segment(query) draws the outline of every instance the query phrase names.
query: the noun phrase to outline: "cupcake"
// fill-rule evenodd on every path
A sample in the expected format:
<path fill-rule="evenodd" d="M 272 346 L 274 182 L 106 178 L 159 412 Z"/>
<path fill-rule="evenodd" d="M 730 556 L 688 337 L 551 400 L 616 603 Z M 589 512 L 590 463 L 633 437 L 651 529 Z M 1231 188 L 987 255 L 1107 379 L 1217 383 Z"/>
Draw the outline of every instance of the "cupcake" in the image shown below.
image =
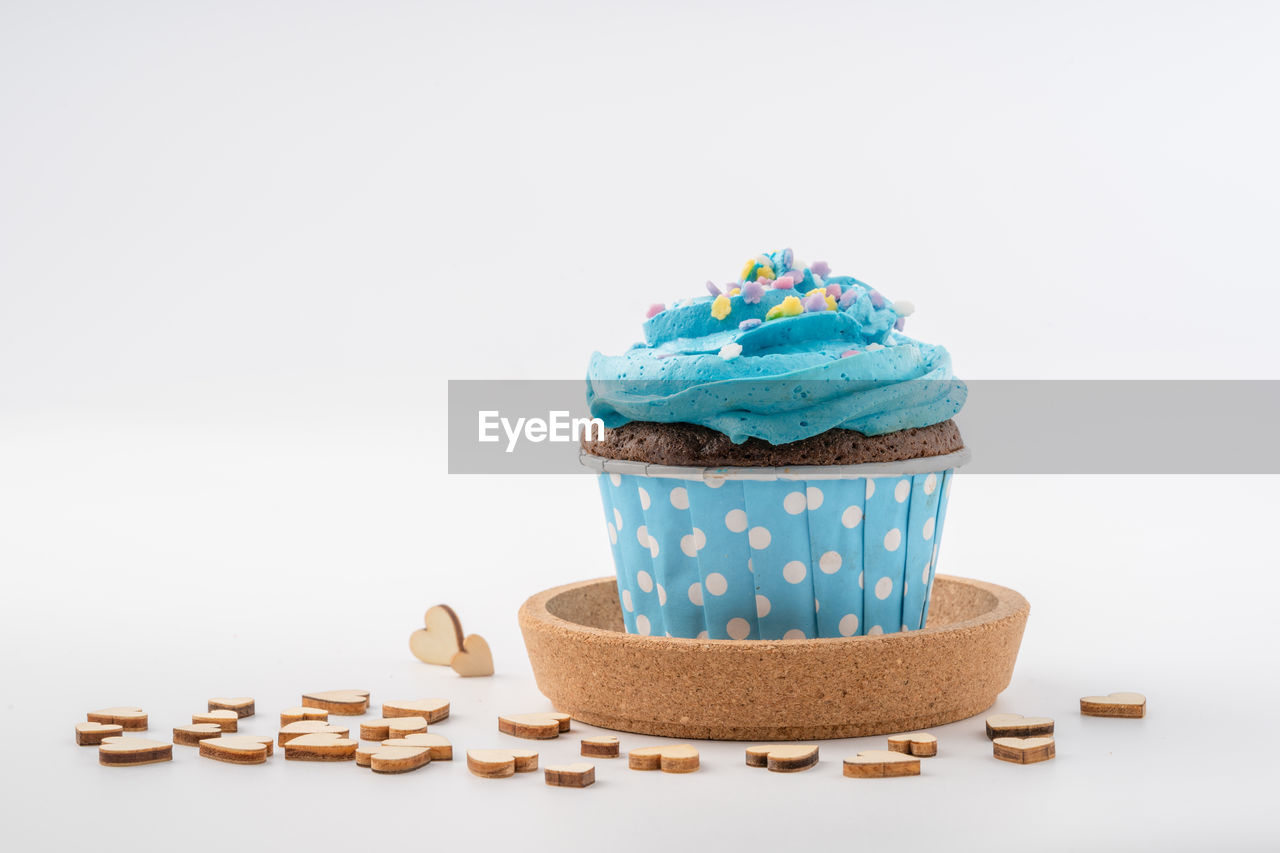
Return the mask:
<path fill-rule="evenodd" d="M 708 294 L 650 308 L 642 342 L 618 356 L 592 355 L 586 392 L 591 415 L 604 422 L 604 434 L 584 436 L 582 461 L 598 473 L 625 627 L 633 634 L 719 639 L 791 639 L 882 634 L 921 628 L 925 624 L 953 470 L 969 456 L 952 418 L 965 402 L 966 386 L 953 377 L 948 351 L 903 334 L 910 303 L 893 301 L 851 276 L 834 275 L 823 261 L 805 265 L 787 249 L 750 259 L 735 282 L 706 285 Z"/>

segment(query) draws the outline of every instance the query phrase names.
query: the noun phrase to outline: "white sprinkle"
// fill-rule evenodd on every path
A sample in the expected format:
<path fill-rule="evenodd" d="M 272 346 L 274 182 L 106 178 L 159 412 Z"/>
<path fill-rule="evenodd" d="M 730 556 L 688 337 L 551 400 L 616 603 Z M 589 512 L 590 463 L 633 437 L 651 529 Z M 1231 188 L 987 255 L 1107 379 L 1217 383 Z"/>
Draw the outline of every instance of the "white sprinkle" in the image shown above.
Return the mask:
<path fill-rule="evenodd" d="M 880 344 L 876 343 L 872 343 L 866 346 L 866 351 L 877 351 L 886 348 Z"/>
<path fill-rule="evenodd" d="M 893 303 L 893 308 L 900 317 L 908 317 L 915 313 L 915 307 L 913 302 L 906 300 L 895 300 Z"/>
<path fill-rule="evenodd" d="M 719 351 L 718 356 L 727 361 L 738 357 L 742 351 L 742 345 L 738 343 L 730 343 L 723 346 Z"/>

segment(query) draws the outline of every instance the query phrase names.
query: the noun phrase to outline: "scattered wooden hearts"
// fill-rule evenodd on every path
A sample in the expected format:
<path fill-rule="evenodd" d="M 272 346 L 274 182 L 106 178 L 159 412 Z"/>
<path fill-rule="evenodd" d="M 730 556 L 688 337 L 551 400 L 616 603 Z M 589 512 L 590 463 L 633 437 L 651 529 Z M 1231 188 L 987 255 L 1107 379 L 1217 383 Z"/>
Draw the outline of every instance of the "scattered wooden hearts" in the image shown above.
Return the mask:
<path fill-rule="evenodd" d="M 350 733 L 349 728 L 317 720 L 304 720 L 283 726 L 278 732 L 278 744 L 283 747 L 291 740 L 307 734 L 331 734 L 346 739 Z"/>
<path fill-rule="evenodd" d="M 416 717 L 402 717 L 374 719 L 360 724 L 360 737 L 365 740 L 376 741 L 381 741 L 391 738 L 401 738 L 410 734 L 427 732 L 429 722 L 423 717 Z"/>
<path fill-rule="evenodd" d="M 324 710 L 332 714 L 343 716 L 358 716 L 367 712 L 369 704 L 369 692 L 361 690 L 337 690 L 303 694 L 302 699 L 302 706 Z"/>
<path fill-rule="evenodd" d="M 124 729 L 121 725 L 117 724 L 90 722 L 76 724 L 75 730 L 76 744 L 83 746 L 97 746 L 107 737 L 120 736 Z"/>
<path fill-rule="evenodd" d="M 619 738 L 612 736 L 600 736 L 602 737 L 584 738 L 581 742 L 580 755 L 585 756 L 607 758 L 616 758 L 620 756 L 620 747 Z"/>
<path fill-rule="evenodd" d="M 632 750 L 628 753 L 629 769 L 646 771 L 657 770 L 669 773 L 689 773 L 699 769 L 699 754 L 696 748 L 688 744 L 646 747 Z"/>
<path fill-rule="evenodd" d="M 918 757 L 932 757 L 937 755 L 937 740 L 936 736 L 923 732 L 913 732 L 915 733 L 892 735 L 888 737 L 888 749 L 894 752 L 906 754 Z"/>
<path fill-rule="evenodd" d="M 511 776 L 518 772 L 530 772 L 538 769 L 538 752 L 525 750 L 467 750 L 467 766 L 472 773 L 483 778 L 502 778 Z"/>
<path fill-rule="evenodd" d="M 199 754 L 204 757 L 228 763 L 248 765 L 264 763 L 274 753 L 274 745 L 271 738 L 244 734 L 234 734 L 204 739 L 199 742 Z"/>
<path fill-rule="evenodd" d="M 446 605 L 437 605 L 428 609 L 424 616 L 424 627 L 412 633 L 409 640 L 411 652 L 425 663 L 440 665 L 450 665 L 457 653 L 463 649 L 464 637 L 460 621 L 453 609 Z"/>
<path fill-rule="evenodd" d="M 148 729 L 148 716 L 142 709 L 130 706 L 119 706 L 92 711 L 87 714 L 87 721 L 100 723 L 120 725 L 125 731 L 140 731 Z"/>
<path fill-rule="evenodd" d="M 223 710 L 231 710 L 236 712 L 239 719 L 255 715 L 255 700 L 251 697 L 237 697 L 235 698 L 212 698 L 208 700 L 208 711 Z"/>
<path fill-rule="evenodd" d="M 412 771 L 428 764 L 432 759 L 428 747 L 397 745 L 379 745 L 368 753 L 368 766 L 376 773 L 402 773 Z M 357 753 L 357 763 L 360 763 L 359 751 Z"/>
<path fill-rule="evenodd" d="M 295 722 L 306 721 L 328 721 L 329 711 L 317 708 L 300 706 L 284 710 L 280 714 L 280 725 L 285 726 Z"/>
<path fill-rule="evenodd" d="M 286 741 L 283 745 L 286 760 L 327 761 L 344 761 L 354 759 L 359 742 L 355 740 L 348 739 L 332 732 L 304 734 Z"/>
<path fill-rule="evenodd" d="M 426 747 L 430 752 L 431 761 L 451 761 L 453 757 L 453 747 L 447 739 L 437 734 L 420 733 L 408 735 L 402 738 L 394 738 L 383 741 L 382 746 L 405 746 Z"/>
<path fill-rule="evenodd" d="M 1012 763 L 1027 764 L 1049 760 L 1055 757 L 1054 737 L 1031 737 L 1027 738 L 1011 737 L 1000 737 L 993 740 L 993 754 L 995 758 Z"/>
<path fill-rule="evenodd" d="M 556 787 L 577 788 L 584 788 L 595 783 L 595 769 L 593 764 L 581 762 L 564 765 L 554 765 L 546 767 L 544 771 L 544 780 L 547 785 Z"/>
<path fill-rule="evenodd" d="M 194 723 L 188 726 L 173 727 L 173 741 L 174 745 L 196 746 L 204 739 L 219 737 L 224 732 L 218 723 Z"/>
<path fill-rule="evenodd" d="M 112 736 L 104 738 L 99 747 L 99 763 L 105 766 L 134 766 L 172 761 L 172 743 L 138 737 L 122 736 Z"/>
<path fill-rule="evenodd" d="M 871 750 L 857 753 L 855 757 L 845 758 L 843 762 L 843 775 L 852 778 L 882 778 L 920 775 L 920 762 L 919 758 L 892 751 Z"/>
<path fill-rule="evenodd" d="M 492 653 L 486 640 L 478 634 L 471 634 L 465 638 L 461 650 L 454 654 L 450 661 L 450 665 L 455 672 L 464 677 L 491 676 L 494 672 Z"/>
<path fill-rule="evenodd" d="M 746 748 L 746 765 L 752 767 L 764 767 L 773 772 L 796 772 L 808 769 L 816 765 L 819 759 L 819 747 L 811 745 L 763 745 Z"/>
<path fill-rule="evenodd" d="M 424 717 L 430 723 L 436 723 L 448 717 L 450 712 L 450 704 L 448 700 L 436 698 L 427 698 L 423 699 L 387 702 L 382 705 L 382 716 L 386 718 L 420 716 Z"/>
<path fill-rule="evenodd" d="M 986 731 L 988 738 L 993 740 L 999 737 L 1027 737 L 1053 735 L 1054 730 L 1054 720 L 1047 717 L 1027 717 L 1017 714 L 999 714 L 986 717 Z"/>
<path fill-rule="evenodd" d="M 1083 715 L 1099 717 L 1139 718 L 1145 717 L 1146 698 L 1143 694 L 1132 692 L 1118 692 L 1102 696 L 1089 696 L 1080 698 L 1080 710 Z"/>
<path fill-rule="evenodd" d="M 238 724 L 239 716 L 234 710 L 215 710 L 206 712 L 192 714 L 192 724 L 215 724 L 219 726 L 222 732 L 233 733 L 238 731 Z"/>
<path fill-rule="evenodd" d="M 498 730 L 502 733 L 526 739 L 549 739 L 558 737 L 559 733 L 569 731 L 571 718 L 568 714 L 549 712 L 527 714 L 498 716 Z"/>

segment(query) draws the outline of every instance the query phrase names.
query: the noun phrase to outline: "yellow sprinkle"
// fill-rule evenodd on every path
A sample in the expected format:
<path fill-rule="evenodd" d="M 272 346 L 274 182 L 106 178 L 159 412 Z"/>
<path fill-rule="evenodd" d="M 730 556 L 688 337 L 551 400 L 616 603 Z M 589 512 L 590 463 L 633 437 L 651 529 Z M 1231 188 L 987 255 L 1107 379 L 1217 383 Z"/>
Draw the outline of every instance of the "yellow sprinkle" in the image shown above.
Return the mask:
<path fill-rule="evenodd" d="M 757 271 L 757 280 L 763 278 L 774 279 L 776 276 L 771 266 L 772 265 L 761 263 Z"/>
<path fill-rule="evenodd" d="M 828 310 L 837 310 L 837 302 L 835 298 L 828 294 L 825 298 L 826 303 L 828 307 Z"/>
<path fill-rule="evenodd" d="M 781 318 L 795 316 L 803 313 L 803 307 L 800 299 L 795 296 L 788 296 L 779 304 L 770 309 L 766 315 L 766 321 Z"/>
<path fill-rule="evenodd" d="M 748 281 L 751 274 L 756 264 L 755 259 L 751 259 L 746 262 L 740 275 L 740 280 L 744 281 Z"/>
<path fill-rule="evenodd" d="M 729 298 L 723 294 L 716 297 L 712 304 L 711 312 L 713 317 L 718 320 L 722 320 L 729 315 L 731 308 L 731 303 Z"/>
<path fill-rule="evenodd" d="M 742 289 L 734 287 L 729 293 L 730 298 L 734 296 L 740 295 Z"/>

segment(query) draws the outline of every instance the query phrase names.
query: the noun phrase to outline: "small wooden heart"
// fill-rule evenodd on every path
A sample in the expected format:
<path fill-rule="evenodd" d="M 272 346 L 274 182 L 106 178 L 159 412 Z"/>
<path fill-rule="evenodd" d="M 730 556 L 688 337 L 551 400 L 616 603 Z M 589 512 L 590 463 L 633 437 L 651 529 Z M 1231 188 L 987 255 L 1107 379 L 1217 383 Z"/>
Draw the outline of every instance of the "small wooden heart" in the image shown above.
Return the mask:
<path fill-rule="evenodd" d="M 455 655 L 463 648 L 464 638 L 461 623 L 453 609 L 446 605 L 437 605 L 428 609 L 424 616 L 424 627 L 412 633 L 409 640 L 411 652 L 425 663 L 440 665 L 450 665 Z"/>
<path fill-rule="evenodd" d="M 369 692 L 364 690 L 335 690 L 304 694 L 302 698 L 302 706 L 317 708 L 341 716 L 355 716 L 362 715 L 367 712 L 369 703 Z"/>
<path fill-rule="evenodd" d="M 365 740 L 374 741 L 382 741 L 392 738 L 401 738 L 407 735 L 417 733 L 425 733 L 428 728 L 428 722 L 424 717 L 418 716 L 406 717 L 380 718 L 360 723 L 360 737 Z"/>
<path fill-rule="evenodd" d="M 284 710 L 280 714 L 280 725 L 285 726 L 295 722 L 306 721 L 328 721 L 329 711 L 317 708 L 300 706 Z"/>
<path fill-rule="evenodd" d="M 582 739 L 580 747 L 580 755 L 587 757 L 616 758 L 620 756 L 620 740 L 615 736 L 601 736 Z"/>
<path fill-rule="evenodd" d="M 511 776 L 518 772 L 530 772 L 538 769 L 538 752 L 526 750 L 467 750 L 467 767 L 473 774 L 485 778 L 502 778 Z"/>
<path fill-rule="evenodd" d="M 514 715 L 503 715 L 498 717 L 498 730 L 502 733 L 526 739 L 549 739 L 558 737 L 559 733 L 569 731 L 571 720 L 570 715 L 554 712 Z"/>
<path fill-rule="evenodd" d="M 858 753 L 854 756 L 843 760 L 843 775 L 852 778 L 876 778 L 910 776 L 920 775 L 920 759 L 892 751 L 871 750 Z"/>
<path fill-rule="evenodd" d="M 407 735 L 401 738 L 387 739 L 381 743 L 385 746 L 404 746 L 425 747 L 429 750 L 431 761 L 451 761 L 453 757 L 453 749 L 451 743 L 441 735 L 430 733 L 417 733 Z"/>
<path fill-rule="evenodd" d="M 1146 698 L 1143 694 L 1132 692 L 1117 692 L 1102 696 L 1089 696 L 1080 698 L 1080 709 L 1082 715 L 1101 717 L 1139 718 L 1145 717 Z"/>
<path fill-rule="evenodd" d="M 484 638 L 476 634 L 471 634 L 466 637 L 461 650 L 452 657 L 450 664 L 454 671 L 463 677 L 491 676 L 494 672 L 493 661 L 490 648 Z"/>
<path fill-rule="evenodd" d="M 317 720 L 305 720 L 288 724 L 280 728 L 278 735 L 278 744 L 283 747 L 290 741 L 298 737 L 309 734 L 330 734 L 345 738 L 349 737 L 350 731 L 348 727 Z"/>
<path fill-rule="evenodd" d="M 158 763 L 172 760 L 172 743 L 158 741 L 139 737 L 116 736 L 105 738 L 99 746 L 99 763 L 105 766 L 133 766 Z"/>
<path fill-rule="evenodd" d="M 918 757 L 932 757 L 937 755 L 937 740 L 936 736 L 923 732 L 894 735 L 888 737 L 888 750 Z"/>
<path fill-rule="evenodd" d="M 764 767 L 773 772 L 796 772 L 808 769 L 816 765 L 819 759 L 819 747 L 812 745 L 787 745 L 768 745 L 748 747 L 746 751 L 746 765 L 752 767 Z"/>
<path fill-rule="evenodd" d="M 238 731 L 239 716 L 235 710 L 214 710 L 192 714 L 192 724 L 215 724 L 219 726 L 222 732 L 233 733 Z"/>
<path fill-rule="evenodd" d="M 1055 757 L 1054 737 L 1031 737 L 1027 738 L 1009 737 L 1000 737 L 993 740 L 993 754 L 995 758 L 1012 763 L 1027 764 L 1049 760 Z"/>
<path fill-rule="evenodd" d="M 582 788 L 592 785 L 595 781 L 595 769 L 593 764 L 582 762 L 576 762 L 571 764 L 547 766 L 544 771 L 544 780 L 547 785 L 555 787 Z"/>
<path fill-rule="evenodd" d="M 223 710 L 234 710 L 241 719 L 255 714 L 255 700 L 251 697 L 236 697 L 232 698 L 216 697 L 208 700 L 208 711 Z"/>
<path fill-rule="evenodd" d="M 229 734 L 218 737 L 201 740 L 199 744 L 199 752 L 201 756 L 228 763 L 248 765 L 264 763 L 274 753 L 274 745 L 270 737 L 266 737 L 243 734 Z"/>
<path fill-rule="evenodd" d="M 415 700 L 400 700 L 382 703 L 382 717 L 389 718 L 415 716 L 425 717 L 429 723 L 436 723 L 448 717 L 450 710 L 450 704 L 448 700 L 437 698 L 427 698 Z"/>
<path fill-rule="evenodd" d="M 124 729 L 120 724 L 86 722 L 77 724 L 75 728 L 76 738 L 76 744 L 83 746 L 98 746 L 106 737 L 120 736 Z"/>
<path fill-rule="evenodd" d="M 142 731 L 148 728 L 148 714 L 140 708 L 129 706 L 119 706 L 88 712 L 87 721 L 100 723 L 121 725 L 125 731 Z"/>
<path fill-rule="evenodd" d="M 999 737 L 1030 737 L 1052 735 L 1054 731 L 1054 720 L 1046 717 L 1027 717 L 1017 714 L 997 714 L 986 718 L 986 731 L 988 738 L 993 740 Z"/>
<path fill-rule="evenodd" d="M 368 756 L 369 760 L 368 765 L 375 773 L 402 773 L 412 771 L 428 764 L 432 759 L 430 748 L 423 746 L 397 745 L 390 746 L 382 744 L 371 751 Z M 360 763 L 359 756 L 356 763 Z"/>
<path fill-rule="evenodd" d="M 188 726 L 173 727 L 173 741 L 174 745 L 197 746 L 202 740 L 221 736 L 224 732 L 218 723 L 194 723 Z"/>
<path fill-rule="evenodd" d="M 638 748 L 628 752 L 628 765 L 630 769 L 647 771 L 658 770 L 669 773 L 687 773 L 699 770 L 700 758 L 698 750 L 690 744 L 677 744 Z"/>
<path fill-rule="evenodd" d="M 358 741 L 342 737 L 336 733 L 325 732 L 321 733 L 305 734 L 289 740 L 283 746 L 287 760 L 327 761 L 342 761 L 354 759 L 358 745 Z"/>

